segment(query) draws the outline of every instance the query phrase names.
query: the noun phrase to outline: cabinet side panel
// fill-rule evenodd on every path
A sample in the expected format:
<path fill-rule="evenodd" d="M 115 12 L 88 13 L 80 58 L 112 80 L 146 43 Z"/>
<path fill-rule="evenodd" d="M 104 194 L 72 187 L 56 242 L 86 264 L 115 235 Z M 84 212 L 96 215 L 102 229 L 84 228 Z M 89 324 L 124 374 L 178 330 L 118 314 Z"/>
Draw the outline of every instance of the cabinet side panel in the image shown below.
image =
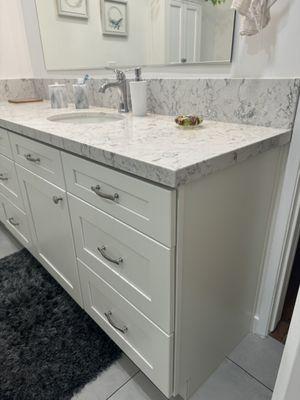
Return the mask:
<path fill-rule="evenodd" d="M 184 398 L 189 398 L 251 329 L 253 321 L 257 289 L 260 277 L 262 260 L 274 193 L 278 181 L 277 166 L 280 161 L 280 149 L 274 149 L 238 165 L 219 172 L 181 188 L 178 197 L 178 221 L 177 268 L 175 348 L 175 381 L 174 394 L 179 394 Z"/>

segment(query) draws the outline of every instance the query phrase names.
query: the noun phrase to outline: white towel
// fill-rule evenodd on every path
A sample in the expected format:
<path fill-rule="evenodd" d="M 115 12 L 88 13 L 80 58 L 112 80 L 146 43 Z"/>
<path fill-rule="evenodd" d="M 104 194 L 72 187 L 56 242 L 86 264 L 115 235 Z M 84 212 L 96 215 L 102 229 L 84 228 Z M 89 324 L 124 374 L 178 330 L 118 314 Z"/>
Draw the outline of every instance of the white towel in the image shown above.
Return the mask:
<path fill-rule="evenodd" d="M 236 10 L 239 14 L 245 16 L 248 14 L 251 3 L 252 0 L 233 0 L 231 8 Z"/>
<path fill-rule="evenodd" d="M 234 9 L 241 15 L 240 31 L 240 35 L 245 35 L 249 36 L 257 34 L 259 32 L 267 26 L 270 20 L 270 7 L 278 0 L 233 0 L 232 7 Z"/>

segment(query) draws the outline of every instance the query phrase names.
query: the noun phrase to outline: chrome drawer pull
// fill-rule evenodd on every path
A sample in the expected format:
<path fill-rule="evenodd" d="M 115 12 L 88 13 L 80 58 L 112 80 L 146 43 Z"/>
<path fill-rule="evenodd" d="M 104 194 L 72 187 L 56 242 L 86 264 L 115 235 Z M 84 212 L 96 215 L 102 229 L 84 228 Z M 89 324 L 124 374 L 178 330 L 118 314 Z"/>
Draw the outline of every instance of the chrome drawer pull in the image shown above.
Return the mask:
<path fill-rule="evenodd" d="M 114 259 L 110 257 L 105 253 L 106 249 L 106 246 L 102 246 L 101 248 L 99 247 L 97 248 L 101 255 L 108 261 L 113 263 L 117 265 L 121 265 L 119 264 L 123 263 L 123 258 L 115 259 Z"/>
<path fill-rule="evenodd" d="M 57 204 L 61 201 L 63 201 L 63 198 L 62 197 L 54 196 L 52 198 L 54 203 Z"/>
<path fill-rule="evenodd" d="M 26 159 L 27 160 L 31 162 L 38 163 L 40 163 L 41 159 L 40 161 L 40 158 L 35 158 L 30 154 L 25 154 L 24 156 Z"/>
<path fill-rule="evenodd" d="M 0 180 L 3 181 L 7 181 L 8 180 L 8 176 L 7 178 L 3 173 L 0 173 Z"/>
<path fill-rule="evenodd" d="M 92 186 L 91 189 L 94 193 L 96 193 L 99 197 L 113 201 L 117 201 L 119 199 L 119 195 L 118 193 L 112 194 L 114 195 L 106 194 L 101 192 L 101 188 L 100 185 L 96 185 L 98 186 Z"/>
<path fill-rule="evenodd" d="M 9 223 L 14 226 L 18 226 L 21 224 L 17 222 L 16 223 L 13 217 L 12 217 L 8 219 Z"/>
<path fill-rule="evenodd" d="M 105 314 L 105 315 L 110 325 L 117 330 L 124 334 L 126 334 L 128 332 L 128 328 L 125 326 L 122 328 L 119 327 L 114 324 L 112 320 L 112 312 L 110 311 L 106 313 Z"/>

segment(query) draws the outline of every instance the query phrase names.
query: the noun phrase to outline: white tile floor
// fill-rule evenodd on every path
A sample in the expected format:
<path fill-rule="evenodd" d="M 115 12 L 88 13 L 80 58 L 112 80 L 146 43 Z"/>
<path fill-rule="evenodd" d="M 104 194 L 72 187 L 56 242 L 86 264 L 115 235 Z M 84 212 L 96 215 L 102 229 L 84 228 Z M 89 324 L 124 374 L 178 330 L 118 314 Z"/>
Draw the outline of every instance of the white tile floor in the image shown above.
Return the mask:
<path fill-rule="evenodd" d="M 197 392 L 192 396 L 192 400 L 270 400 L 283 350 L 283 345 L 271 338 L 262 339 L 254 335 L 248 335 L 242 342 Z M 103 374 L 93 383 L 86 386 L 73 400 L 166 400 L 159 390 L 149 381 L 143 373 L 133 368 L 132 363 L 124 356 L 121 367 L 119 361 L 117 364 L 117 371 L 115 364 Z M 113 371 L 115 387 L 113 387 L 110 376 L 111 376 L 110 370 Z M 120 379 L 116 378 L 119 373 Z"/>
<path fill-rule="evenodd" d="M 270 400 L 274 386 L 284 346 L 272 338 L 263 339 L 253 335 L 248 335 L 198 391 L 193 395 L 192 400 Z M 78 394 L 74 396 L 72 400 L 167 400 L 162 394 L 125 355 L 94 381 L 90 383 Z M 12 236 L 1 223 L 0 226 L 0 259 L 23 248 Z"/>

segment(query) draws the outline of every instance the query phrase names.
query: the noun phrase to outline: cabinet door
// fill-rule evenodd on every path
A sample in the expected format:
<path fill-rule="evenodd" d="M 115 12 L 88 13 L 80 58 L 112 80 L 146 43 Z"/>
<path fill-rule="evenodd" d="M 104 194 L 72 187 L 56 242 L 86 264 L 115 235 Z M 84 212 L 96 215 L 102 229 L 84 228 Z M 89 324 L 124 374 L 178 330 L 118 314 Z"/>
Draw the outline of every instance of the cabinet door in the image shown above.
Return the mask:
<path fill-rule="evenodd" d="M 17 171 L 32 232 L 32 236 L 36 245 L 38 257 L 40 261 L 48 271 L 64 288 L 81 306 L 82 304 L 77 263 L 75 253 L 67 200 L 66 192 L 49 182 L 27 170 L 17 165 Z"/>

